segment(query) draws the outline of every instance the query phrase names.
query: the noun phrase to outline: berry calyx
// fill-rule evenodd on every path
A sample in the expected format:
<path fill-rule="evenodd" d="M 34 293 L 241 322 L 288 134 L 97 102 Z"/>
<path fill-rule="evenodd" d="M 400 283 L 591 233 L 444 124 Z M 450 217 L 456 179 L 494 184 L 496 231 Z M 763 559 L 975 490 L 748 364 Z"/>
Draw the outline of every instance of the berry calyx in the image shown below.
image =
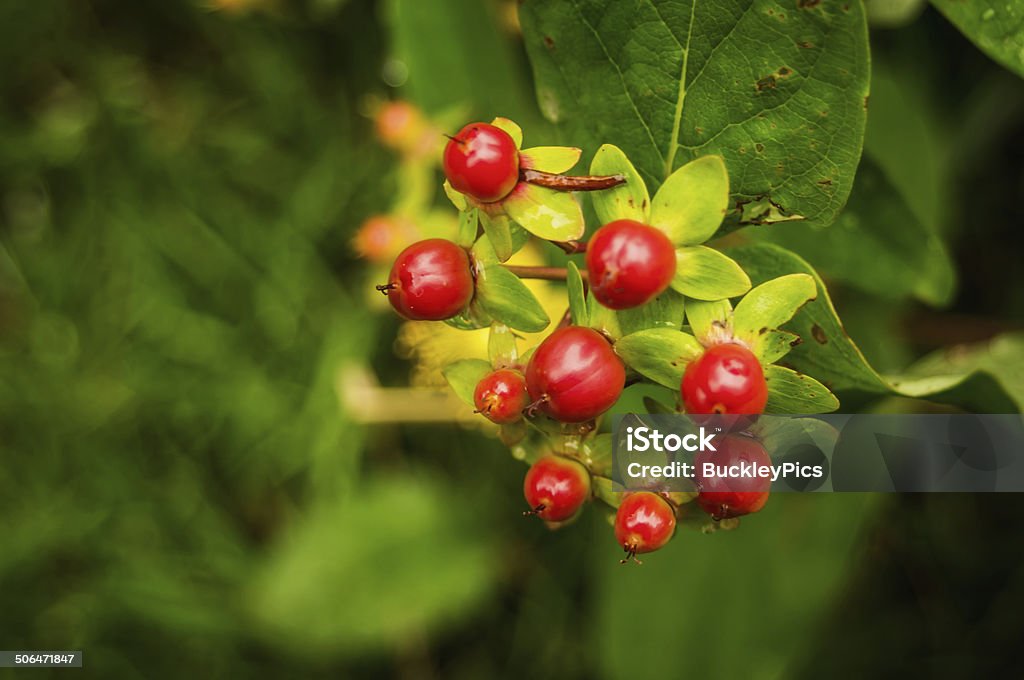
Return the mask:
<path fill-rule="evenodd" d="M 444 150 L 443 163 L 444 172 L 449 182 L 454 189 L 483 203 L 492 203 L 505 198 L 515 187 L 519 179 L 519 154 L 514 140 L 507 132 L 493 125 L 482 123 L 473 123 L 466 126 L 450 139 Z"/>
<path fill-rule="evenodd" d="M 474 403 L 477 411 L 496 424 L 508 424 L 521 420 L 521 412 L 529 402 L 525 378 L 522 372 L 512 369 L 498 369 L 488 374 L 478 382 L 474 392 Z"/>
<path fill-rule="evenodd" d="M 654 227 L 631 220 L 624 219 L 614 221 L 598 229 L 588 243 L 586 261 L 590 285 L 596 299 L 605 306 L 612 309 L 626 309 L 644 304 L 663 292 L 669 285 L 676 273 L 676 259 L 674 246 L 664 232 Z"/>
<path fill-rule="evenodd" d="M 770 493 L 771 476 L 741 476 L 728 474 L 730 467 L 745 465 L 757 470 L 771 465 L 771 460 L 762 444 L 753 438 L 739 435 L 727 435 L 716 442 L 716 451 L 701 451 L 695 457 L 695 478 L 699 489 L 698 504 L 715 520 L 733 518 L 759 511 L 765 504 Z M 713 471 L 713 475 L 704 474 Z"/>
<path fill-rule="evenodd" d="M 410 320 L 443 320 L 457 315 L 468 305 L 474 294 L 474 280 L 467 252 L 456 244 L 444 239 L 427 239 L 408 246 L 397 257 L 390 272 L 388 284 L 376 288 L 387 295 L 392 307 L 401 315 Z"/>
<path fill-rule="evenodd" d="M 614 527 L 616 539 L 626 553 L 626 557 L 620 563 L 625 563 L 632 559 L 639 563 L 636 555 L 657 550 L 667 544 L 674 534 L 676 523 L 675 510 L 666 499 L 655 493 L 643 491 L 630 494 L 625 497 L 619 507 L 615 518 Z"/>
<path fill-rule="evenodd" d="M 566 520 L 574 516 L 591 495 L 591 480 L 588 470 L 579 462 L 563 456 L 547 456 L 535 462 L 528 471 L 524 480 L 524 496 L 531 509 L 525 515 L 534 515 L 546 521 L 555 522 Z"/>
<path fill-rule="evenodd" d="M 618 399 L 625 385 L 625 367 L 606 338 L 591 328 L 571 326 L 558 329 L 546 338 L 534 351 L 526 370 L 527 389 L 535 406 L 557 420 L 570 423 L 585 422 L 608 410 Z"/>
<path fill-rule="evenodd" d="M 711 346 L 698 358 L 688 365 L 681 382 L 681 395 L 686 412 L 692 414 L 761 414 L 767 402 L 768 390 L 762 367 L 756 356 L 744 346 L 732 342 Z"/>

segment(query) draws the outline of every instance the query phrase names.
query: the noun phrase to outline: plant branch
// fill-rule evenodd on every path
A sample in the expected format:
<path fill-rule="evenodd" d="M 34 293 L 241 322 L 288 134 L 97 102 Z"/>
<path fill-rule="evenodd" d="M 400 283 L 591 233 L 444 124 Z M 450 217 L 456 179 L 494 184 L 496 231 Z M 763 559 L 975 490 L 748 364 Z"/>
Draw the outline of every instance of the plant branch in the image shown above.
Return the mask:
<path fill-rule="evenodd" d="M 532 279 L 558 281 L 564 281 L 567 277 L 567 269 L 562 267 L 531 266 L 509 265 L 503 266 L 510 272 L 523 279 Z M 585 282 L 587 279 L 587 273 L 584 269 L 580 274 Z"/>

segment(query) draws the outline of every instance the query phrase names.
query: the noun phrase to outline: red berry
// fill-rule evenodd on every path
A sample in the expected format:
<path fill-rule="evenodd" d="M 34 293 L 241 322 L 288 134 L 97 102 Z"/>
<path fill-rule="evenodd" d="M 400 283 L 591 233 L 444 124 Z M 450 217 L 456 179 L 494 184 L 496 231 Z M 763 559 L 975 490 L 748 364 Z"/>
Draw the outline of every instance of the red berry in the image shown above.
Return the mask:
<path fill-rule="evenodd" d="M 523 373 L 513 369 L 499 369 L 488 374 L 478 382 L 474 394 L 474 401 L 477 411 L 493 422 L 499 424 L 513 423 L 520 419 L 522 410 L 528 405 L 529 399 Z"/>
<path fill-rule="evenodd" d="M 690 414 L 762 414 L 767 401 L 768 392 L 763 370 L 759 361 L 751 351 L 739 344 L 726 343 L 710 347 L 697 359 L 688 365 L 681 382 L 681 393 L 686 412 Z"/>
<path fill-rule="evenodd" d="M 453 188 L 483 203 L 496 202 L 506 197 L 516 185 L 519 179 L 519 156 L 515 141 L 507 132 L 493 125 L 482 123 L 474 123 L 466 126 L 448 142 L 445 148 L 443 163 L 445 175 Z"/>
<path fill-rule="evenodd" d="M 624 219 L 614 221 L 598 229 L 588 243 L 586 261 L 590 285 L 596 299 L 603 305 L 612 309 L 626 309 L 644 304 L 663 292 L 669 285 L 676 273 L 676 259 L 674 247 L 668 237 L 659 229 L 631 220 Z"/>
<path fill-rule="evenodd" d="M 558 522 L 573 517 L 591 495 L 591 482 L 588 470 L 580 463 L 570 458 L 559 456 L 547 456 L 535 462 L 527 472 L 524 482 L 524 496 L 532 510 L 524 514 L 533 514 L 546 521 Z"/>
<path fill-rule="evenodd" d="M 386 293 L 392 306 L 400 315 L 413 320 L 442 320 L 456 315 L 468 305 L 474 293 L 474 281 L 467 252 L 453 242 L 442 239 L 427 239 L 408 246 L 397 257 L 390 272 L 389 283 L 385 286 L 378 286 L 379 290 Z"/>
<path fill-rule="evenodd" d="M 526 378 L 529 395 L 545 413 L 560 421 L 572 423 L 590 420 L 610 408 L 618 399 L 624 387 L 625 379 L 625 368 L 604 336 L 590 328 L 570 326 L 556 330 L 536 348 L 527 367 Z"/>
<path fill-rule="evenodd" d="M 756 469 L 771 465 L 771 460 L 761 443 L 752 438 L 738 435 L 729 435 L 716 440 L 716 451 L 701 451 L 695 457 L 695 476 L 699 487 L 698 504 L 715 519 L 733 518 L 755 512 L 761 509 L 767 501 L 771 485 L 771 477 L 742 477 L 737 474 L 724 474 L 705 475 L 705 465 L 714 465 L 717 472 L 727 473 L 729 467 L 746 464 Z"/>
<path fill-rule="evenodd" d="M 626 496 L 619 507 L 615 519 L 614 527 L 617 540 L 627 554 L 627 558 L 621 561 L 624 563 L 637 554 L 655 551 L 667 544 L 674 534 L 676 523 L 675 510 L 667 500 L 657 494 L 645 491 L 633 493 Z"/>

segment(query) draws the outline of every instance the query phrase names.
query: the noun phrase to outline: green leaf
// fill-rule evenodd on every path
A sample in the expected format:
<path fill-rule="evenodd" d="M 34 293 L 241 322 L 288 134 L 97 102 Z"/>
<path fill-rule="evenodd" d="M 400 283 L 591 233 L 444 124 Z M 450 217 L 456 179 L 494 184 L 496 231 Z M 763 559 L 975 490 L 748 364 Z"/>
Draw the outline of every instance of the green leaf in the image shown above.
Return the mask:
<path fill-rule="evenodd" d="M 585 227 L 582 211 L 578 202 L 572 193 L 557 191 L 521 182 L 509 197 L 502 201 L 502 205 L 510 217 L 527 231 L 544 240 L 565 241 L 577 239 L 583 235 Z"/>
<path fill-rule="evenodd" d="M 487 327 L 492 321 L 491 317 L 481 308 L 478 301 L 474 298 L 466 310 L 455 316 L 444 320 L 444 323 L 454 328 L 461 330 L 476 330 Z"/>
<path fill-rule="evenodd" d="M 733 314 L 733 331 L 736 337 L 751 343 L 760 335 L 772 329 L 778 328 L 791 319 L 802 306 L 817 296 L 817 288 L 812 276 L 804 274 L 789 274 L 770 280 L 755 287 L 738 302 Z"/>
<path fill-rule="evenodd" d="M 519 359 L 516 340 L 516 336 L 507 325 L 499 323 L 492 323 L 488 338 L 488 354 L 492 368 L 502 368 L 517 365 Z"/>
<path fill-rule="evenodd" d="M 513 328 L 527 332 L 539 332 L 549 325 L 549 317 L 534 296 L 518 277 L 499 265 L 491 264 L 479 269 L 476 282 L 476 299 L 485 311 L 495 319 Z"/>
<path fill-rule="evenodd" d="M 671 284 L 672 288 L 688 297 L 710 301 L 739 296 L 747 292 L 751 286 L 749 278 L 739 265 L 726 255 L 717 250 L 703 246 L 680 247 L 676 251 L 677 269 Z"/>
<path fill-rule="evenodd" d="M 588 291 L 587 296 L 589 323 L 590 327 L 594 328 L 604 333 L 613 340 L 622 336 L 621 328 L 618 316 L 615 311 L 610 309 L 599 303 L 593 295 L 592 291 Z"/>
<path fill-rule="evenodd" d="M 1024 411 L 1024 332 L 1002 334 L 991 340 L 971 345 L 963 345 L 937 351 L 914 364 L 902 375 L 888 377 L 898 394 L 945 403 L 955 404 L 979 413 L 1018 413 Z"/>
<path fill-rule="evenodd" d="M 851 189 L 863 141 L 869 78 L 868 38 L 864 13 L 860 2 L 782 3 L 758 2 L 717 3 L 686 0 L 635 3 L 618 0 L 534 0 L 519 7 L 525 44 L 534 72 L 537 97 L 543 113 L 586 149 L 605 143 L 617 144 L 629 157 L 652 190 L 679 166 L 704 155 L 724 156 L 732 190 L 731 205 L 768 198 L 782 215 L 799 214 L 818 224 L 829 224 L 841 210 Z"/>
<path fill-rule="evenodd" d="M 696 245 L 705 242 L 717 231 L 726 213 L 729 201 L 729 177 L 723 158 L 714 154 L 693 160 L 672 173 L 657 192 L 652 200 L 650 224 L 666 232 L 675 245 Z"/>
<path fill-rule="evenodd" d="M 476 386 L 483 377 L 493 370 L 490 362 L 480 359 L 462 359 L 446 365 L 442 370 L 443 375 L 457 396 L 469 405 L 474 407 L 474 393 Z"/>
<path fill-rule="evenodd" d="M 489 240 L 496 256 L 500 262 L 507 261 L 514 253 L 510 220 L 504 215 L 490 215 L 485 211 L 479 211 L 480 219 L 484 232 Z"/>
<path fill-rule="evenodd" d="M 552 146 L 536 147 L 520 150 L 521 167 L 525 169 L 533 169 L 556 174 L 567 172 L 577 164 L 582 153 L 581 149 L 573 147 Z"/>
<path fill-rule="evenodd" d="M 453 188 L 446 179 L 443 183 L 443 187 L 446 195 L 452 203 L 455 208 L 463 212 L 467 210 L 468 204 L 464 195 Z"/>
<path fill-rule="evenodd" d="M 567 288 L 571 318 L 572 324 L 578 326 L 589 326 L 589 316 L 582 278 L 580 274 L 579 270 L 574 262 L 569 261 L 567 267 Z"/>
<path fill-rule="evenodd" d="M 809 231 L 803 224 L 785 224 L 758 231 L 756 238 L 787 247 L 805 258 L 827 277 L 845 282 L 868 293 L 889 298 L 899 298 L 913 295 L 926 302 L 938 305 L 948 301 L 953 291 L 954 269 L 942 240 L 912 212 L 900 194 L 875 162 L 866 157 L 860 167 L 847 208 L 831 228 Z"/>
<path fill-rule="evenodd" d="M 787 364 L 804 373 L 813 376 L 834 390 L 853 389 L 871 392 L 886 392 L 890 388 L 870 366 L 860 351 L 846 333 L 836 314 L 823 283 L 810 265 L 793 253 L 781 247 L 769 244 L 758 244 L 738 247 L 727 251 L 744 269 L 755 284 L 786 274 L 801 273 L 813 276 L 817 291 L 816 298 L 802 307 L 786 327 L 804 340 L 787 355 Z"/>
<path fill-rule="evenodd" d="M 460 213 L 459 225 L 457 234 L 456 243 L 465 248 L 471 248 L 476 239 L 479 222 L 479 217 L 478 210 L 474 208 Z"/>
<path fill-rule="evenodd" d="M 680 329 L 684 316 L 684 297 L 670 288 L 649 302 L 641 306 L 616 312 L 620 329 L 623 334 L 628 334 L 638 331 L 656 327 Z"/>
<path fill-rule="evenodd" d="M 691 335 L 677 330 L 665 328 L 654 328 L 630 334 L 618 339 L 614 346 L 616 352 L 626 364 L 644 376 L 660 384 L 675 390 L 679 389 L 682 377 L 688 363 L 702 354 L 704 350 L 701 344 Z"/>
<path fill-rule="evenodd" d="M 512 138 L 517 148 L 521 148 L 523 141 L 523 134 L 520 126 L 510 119 L 502 117 L 496 117 L 490 123 L 508 133 Z"/>
<path fill-rule="evenodd" d="M 765 368 L 765 376 L 768 386 L 768 401 L 764 412 L 774 414 L 810 414 L 832 412 L 839 408 L 839 401 L 828 389 L 816 380 L 791 369 L 776 365 L 772 365 Z"/>
<path fill-rule="evenodd" d="M 686 317 L 693 333 L 703 346 L 708 346 L 732 338 L 732 321 L 733 313 L 732 306 L 727 299 L 713 301 L 687 300 Z"/>
<path fill-rule="evenodd" d="M 626 180 L 625 184 L 606 190 L 591 193 L 590 197 L 595 211 L 602 225 L 621 219 L 628 219 L 647 224 L 650 207 L 650 201 L 646 184 L 622 150 L 613 145 L 605 144 L 598 149 L 591 163 L 590 170 L 591 175 L 622 175 Z"/>
<path fill-rule="evenodd" d="M 796 334 L 776 329 L 771 329 L 758 335 L 750 345 L 753 352 L 763 364 L 771 364 L 786 356 L 791 349 L 802 342 L 801 338 Z"/>
<path fill-rule="evenodd" d="M 972 42 L 990 57 L 1024 78 L 1024 8 L 1018 0 L 974 0 L 967 2 L 960 0 L 932 0 L 932 4 Z"/>

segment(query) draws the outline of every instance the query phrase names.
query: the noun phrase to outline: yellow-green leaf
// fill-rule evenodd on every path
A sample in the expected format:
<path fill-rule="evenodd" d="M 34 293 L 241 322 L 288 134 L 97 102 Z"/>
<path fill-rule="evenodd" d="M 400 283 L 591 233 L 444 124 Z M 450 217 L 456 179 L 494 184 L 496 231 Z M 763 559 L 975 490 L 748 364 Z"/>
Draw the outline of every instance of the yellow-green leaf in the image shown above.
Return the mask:
<path fill-rule="evenodd" d="M 650 201 L 646 184 L 624 153 L 617 146 L 606 144 L 600 147 L 592 160 L 590 171 L 591 175 L 621 175 L 626 178 L 626 183 L 610 189 L 590 193 L 590 199 L 602 225 L 620 219 L 630 219 L 647 224 L 650 205 Z"/>
<path fill-rule="evenodd" d="M 725 164 L 721 156 L 703 156 L 684 165 L 671 174 L 652 199 L 650 221 L 652 225 L 665 231 L 676 245 L 698 245 L 709 239 L 717 230 L 726 214 L 729 198 L 729 179 Z"/>
<path fill-rule="evenodd" d="M 750 279 L 737 263 L 719 251 L 703 246 L 679 247 L 676 252 L 677 269 L 670 286 L 688 297 L 708 301 L 739 296 L 750 290 L 751 284 Z"/>

